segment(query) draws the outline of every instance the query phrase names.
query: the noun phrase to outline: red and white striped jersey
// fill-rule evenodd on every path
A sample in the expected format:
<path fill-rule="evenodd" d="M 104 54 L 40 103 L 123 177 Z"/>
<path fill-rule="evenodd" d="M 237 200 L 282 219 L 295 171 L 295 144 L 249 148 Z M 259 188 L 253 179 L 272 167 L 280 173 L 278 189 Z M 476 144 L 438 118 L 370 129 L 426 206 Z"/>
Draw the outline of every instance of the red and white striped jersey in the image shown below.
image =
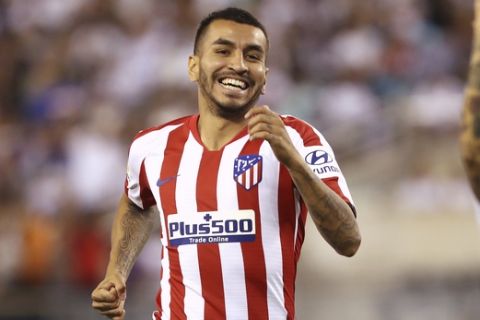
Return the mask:
<path fill-rule="evenodd" d="M 288 171 L 276 158 L 268 142 L 263 140 L 250 140 L 246 128 L 220 150 L 210 151 L 203 146 L 197 129 L 198 115 L 178 119 L 159 127 L 141 131 L 131 145 L 125 190 L 130 200 L 143 209 L 156 205 L 160 213 L 162 252 L 160 289 L 157 298 L 159 311 L 155 313 L 156 319 L 203 319 L 207 320 L 226 319 L 294 319 L 295 275 L 304 235 L 307 210 L 293 183 Z M 281 116 L 293 143 L 313 171 L 354 209 L 353 203 L 345 180 L 336 161 L 331 148 L 320 133 L 310 125 L 292 116 Z"/>

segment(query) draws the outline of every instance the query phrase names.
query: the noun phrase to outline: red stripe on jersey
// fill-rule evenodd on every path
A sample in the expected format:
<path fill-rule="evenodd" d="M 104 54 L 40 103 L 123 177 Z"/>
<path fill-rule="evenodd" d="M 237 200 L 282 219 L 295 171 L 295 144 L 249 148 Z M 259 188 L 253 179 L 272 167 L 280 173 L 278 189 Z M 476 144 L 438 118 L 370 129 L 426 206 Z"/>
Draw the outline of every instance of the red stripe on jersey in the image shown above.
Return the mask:
<path fill-rule="evenodd" d="M 150 186 L 149 186 L 147 177 L 144 164 L 144 161 L 142 161 L 140 169 L 139 177 L 140 193 L 140 197 L 142 201 L 143 208 L 146 209 L 154 205 L 155 205 L 156 202 L 151 191 Z"/>
<path fill-rule="evenodd" d="M 294 320 L 295 310 L 295 283 L 296 269 L 295 250 L 294 246 L 295 242 L 295 227 L 296 223 L 295 206 L 294 185 L 290 175 L 285 166 L 281 165 L 280 168 L 278 188 L 278 203 L 280 234 L 280 238 L 282 249 L 283 274 L 284 290 L 284 304 L 287 311 L 287 320 Z"/>
<path fill-rule="evenodd" d="M 311 146 L 322 145 L 320 138 L 317 134 L 312 127 L 305 122 L 301 120 L 291 116 L 287 116 L 282 118 L 285 125 L 291 127 L 297 131 L 303 139 L 304 146 Z"/>
<path fill-rule="evenodd" d="M 184 308 L 185 288 L 183 282 L 183 277 L 179 259 L 179 255 L 177 247 L 169 246 L 167 247 L 170 264 L 170 281 L 171 291 L 170 295 L 171 299 L 170 303 L 170 307 L 172 319 L 186 319 Z M 184 145 L 188 137 L 189 131 L 187 126 L 180 126 L 172 131 L 169 135 L 165 151 L 164 152 L 164 158 L 159 179 L 170 179 L 177 176 Z M 176 179 L 173 179 L 169 182 L 159 187 L 159 191 L 161 199 L 162 207 L 165 217 L 166 222 L 168 215 L 177 213 L 175 192 L 176 186 Z M 165 233 L 168 237 L 168 233 L 165 229 Z"/>
<path fill-rule="evenodd" d="M 297 223 L 298 223 L 297 234 L 297 238 L 295 242 L 295 259 L 296 263 L 297 263 L 300 257 L 301 250 L 305 235 L 305 228 L 308 210 L 302 199 L 300 202 L 301 207 L 300 208 L 300 214 Z"/>
<path fill-rule="evenodd" d="M 248 309 L 248 319 L 252 320 L 259 319 L 268 319 L 267 290 L 266 271 L 265 260 L 262 243 L 261 222 L 259 204 L 258 185 L 247 190 L 237 182 L 237 194 L 239 209 L 253 209 L 255 212 L 255 221 L 256 237 L 255 241 L 242 243 L 241 245 L 244 262 L 245 277 Z M 263 140 L 255 140 L 246 143 L 240 155 L 259 154 L 259 150 Z"/>
<path fill-rule="evenodd" d="M 203 244 L 197 246 L 201 281 L 202 285 L 202 294 L 205 300 L 204 319 L 226 319 L 225 309 L 224 290 L 221 262 L 218 244 Z M 222 154 L 222 151 L 210 151 L 204 150 L 199 168 L 196 188 L 197 206 L 198 212 L 217 210 L 217 184 L 218 170 Z"/>
<path fill-rule="evenodd" d="M 322 179 L 323 182 L 338 195 L 351 207 L 354 214 L 356 217 L 356 212 L 355 208 L 348 198 L 345 196 L 340 187 L 338 183 L 338 177 L 330 177 L 332 178 L 328 178 Z"/>

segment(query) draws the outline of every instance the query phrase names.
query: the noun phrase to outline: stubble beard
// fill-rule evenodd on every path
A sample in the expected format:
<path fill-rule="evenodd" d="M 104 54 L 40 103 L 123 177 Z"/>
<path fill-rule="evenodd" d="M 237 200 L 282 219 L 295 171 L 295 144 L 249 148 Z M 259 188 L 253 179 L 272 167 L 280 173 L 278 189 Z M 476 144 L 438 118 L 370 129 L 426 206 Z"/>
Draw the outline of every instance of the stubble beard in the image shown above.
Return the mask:
<path fill-rule="evenodd" d="M 240 106 L 234 105 L 228 105 L 220 103 L 212 94 L 212 90 L 208 90 L 209 82 L 206 74 L 200 69 L 199 86 L 202 93 L 207 99 L 207 105 L 209 109 L 213 114 L 218 116 L 235 122 L 244 120 L 244 116 L 248 111 L 258 100 L 261 93 L 261 87 L 257 90 L 252 98 L 245 104 Z M 212 79 L 211 84 L 213 88 L 214 79 Z"/>

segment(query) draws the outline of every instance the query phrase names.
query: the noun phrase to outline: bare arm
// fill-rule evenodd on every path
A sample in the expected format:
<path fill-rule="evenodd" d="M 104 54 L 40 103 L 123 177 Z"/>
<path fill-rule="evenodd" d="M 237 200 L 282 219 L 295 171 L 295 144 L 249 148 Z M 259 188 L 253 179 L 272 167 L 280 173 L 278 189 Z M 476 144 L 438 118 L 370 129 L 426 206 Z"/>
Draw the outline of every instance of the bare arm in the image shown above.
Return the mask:
<path fill-rule="evenodd" d="M 143 210 L 135 205 L 124 195 L 121 199 L 112 229 L 110 258 L 104 280 L 98 285 L 92 293 L 92 307 L 98 310 L 102 314 L 112 319 L 123 319 L 125 313 L 124 304 L 126 296 L 126 282 L 137 257 L 148 239 L 154 224 L 155 210 Z"/>
<path fill-rule="evenodd" d="M 260 138 L 268 141 L 278 160 L 287 167 L 295 184 L 303 199 L 318 230 L 329 244 L 339 253 L 346 256 L 353 256 L 357 251 L 361 241 L 359 229 L 352 209 L 333 191 L 311 171 L 291 142 L 281 119 L 267 107 L 253 107 L 246 115 L 249 122 L 249 132 L 252 139 Z"/>
<path fill-rule="evenodd" d="M 295 184 L 307 206 L 311 217 L 318 230 L 329 244 L 340 254 L 347 256 L 353 256 L 357 251 L 361 241 L 360 234 L 356 220 L 352 210 L 346 202 L 317 177 L 305 163 L 301 157 L 294 156 L 288 168 Z"/>
<path fill-rule="evenodd" d="M 472 186 L 475 195 L 480 201 L 480 0 L 475 0 L 475 19 L 473 25 L 473 41 L 467 85 L 465 92 L 465 96 L 463 110 L 463 119 L 461 136 L 460 141 L 462 155 L 467 175 Z"/>
<path fill-rule="evenodd" d="M 118 212 L 113 225 L 111 238 L 112 246 L 109 264 L 107 269 L 107 273 L 112 272 L 117 273 L 126 279 L 132 268 L 136 259 L 149 237 L 153 227 L 155 211 L 153 209 L 147 210 L 143 210 L 137 206 L 123 194 L 119 207 Z"/>

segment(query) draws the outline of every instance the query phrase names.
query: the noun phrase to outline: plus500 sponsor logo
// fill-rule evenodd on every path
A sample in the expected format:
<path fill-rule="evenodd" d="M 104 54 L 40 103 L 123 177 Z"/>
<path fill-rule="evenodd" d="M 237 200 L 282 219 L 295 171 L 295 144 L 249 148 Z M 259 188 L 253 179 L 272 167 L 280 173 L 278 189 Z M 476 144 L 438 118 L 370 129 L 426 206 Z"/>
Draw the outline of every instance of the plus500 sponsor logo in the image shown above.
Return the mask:
<path fill-rule="evenodd" d="M 231 213 L 223 213 L 214 212 L 202 213 L 169 215 L 168 220 L 168 227 L 170 244 L 173 245 L 213 243 L 254 241 L 255 237 L 255 222 L 253 210 L 241 210 Z"/>

